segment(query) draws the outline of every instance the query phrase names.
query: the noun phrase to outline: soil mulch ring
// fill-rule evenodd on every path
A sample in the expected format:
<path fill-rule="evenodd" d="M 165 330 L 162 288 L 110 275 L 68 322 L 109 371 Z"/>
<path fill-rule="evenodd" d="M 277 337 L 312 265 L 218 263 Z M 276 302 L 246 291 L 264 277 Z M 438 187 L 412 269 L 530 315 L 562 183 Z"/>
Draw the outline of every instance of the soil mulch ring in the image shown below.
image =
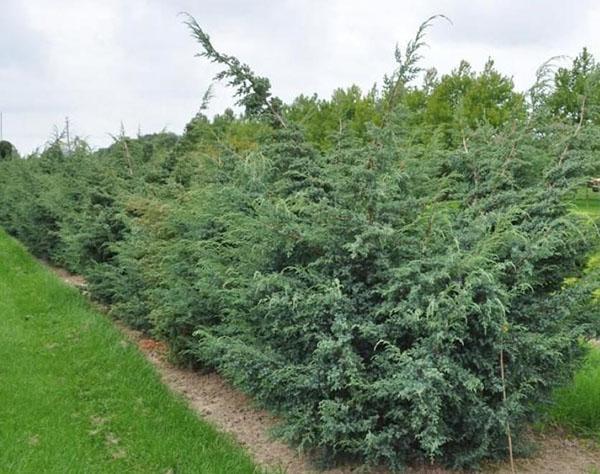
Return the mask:
<path fill-rule="evenodd" d="M 179 367 L 169 362 L 167 345 L 115 321 L 117 326 L 129 340 L 136 344 L 140 350 L 155 367 L 166 385 L 174 392 L 183 396 L 195 412 L 221 430 L 230 434 L 246 449 L 251 453 L 257 463 L 268 468 L 278 468 L 288 474 L 301 474 L 317 472 L 331 474 L 388 473 L 385 469 L 367 469 L 363 466 L 347 466 L 321 471 L 315 469 L 309 457 L 293 449 L 283 442 L 273 439 L 270 433 L 278 423 L 277 418 L 254 405 L 249 397 L 237 390 L 216 373 L 204 373 Z M 600 446 L 590 441 L 570 437 L 557 431 L 549 433 L 532 435 L 538 451 L 530 458 L 515 460 L 516 473 L 543 474 L 592 474 L 600 471 Z M 69 285 L 74 286 L 85 292 L 87 284 L 84 278 L 42 262 Z M 432 466 L 412 467 L 407 472 L 413 474 L 447 474 L 454 472 Z M 511 469 L 507 462 L 487 465 L 483 472 L 502 474 L 511 474 Z"/>

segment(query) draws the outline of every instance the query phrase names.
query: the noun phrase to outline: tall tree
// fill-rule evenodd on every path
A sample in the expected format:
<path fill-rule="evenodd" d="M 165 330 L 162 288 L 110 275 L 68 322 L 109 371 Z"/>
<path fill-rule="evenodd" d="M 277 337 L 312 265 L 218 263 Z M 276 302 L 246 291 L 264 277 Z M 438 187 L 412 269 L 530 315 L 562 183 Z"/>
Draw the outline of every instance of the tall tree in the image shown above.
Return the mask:
<path fill-rule="evenodd" d="M 585 119 L 600 123 L 600 67 L 590 52 L 585 47 L 580 54 L 574 59 L 570 68 L 559 68 L 554 77 L 554 89 L 548 98 L 548 105 L 553 113 L 574 123 L 578 123 Z"/>

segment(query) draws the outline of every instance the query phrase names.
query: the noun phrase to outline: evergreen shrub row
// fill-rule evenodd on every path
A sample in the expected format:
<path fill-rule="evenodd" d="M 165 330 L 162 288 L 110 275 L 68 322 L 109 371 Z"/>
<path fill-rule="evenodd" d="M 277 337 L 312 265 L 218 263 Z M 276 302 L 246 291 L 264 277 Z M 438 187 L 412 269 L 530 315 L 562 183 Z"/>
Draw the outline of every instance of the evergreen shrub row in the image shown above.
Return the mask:
<path fill-rule="evenodd" d="M 599 313 L 589 298 L 594 279 L 586 269 L 586 257 L 597 241 L 594 223 L 571 211 L 569 197 L 597 172 L 600 135 L 589 87 L 597 87 L 597 68 L 588 54 L 588 69 L 562 69 L 546 83 L 543 69 L 529 96 L 515 92 L 511 80 L 496 72 L 491 62 L 477 75 L 466 64 L 440 79 L 429 70 L 422 86 L 410 85 L 419 71 L 415 61 L 424 27 L 403 53 L 397 50 L 398 69 L 377 89 L 363 95 L 357 87 L 336 91 L 331 101 L 302 96 L 288 105 L 270 95 L 270 83 L 235 58 L 218 53 L 192 18 L 189 23 L 207 58 L 224 65 L 223 75 L 237 89 L 245 114 L 224 113 L 210 120 L 200 112 L 180 136 L 164 133 L 132 139 L 121 135 L 110 148 L 92 152 L 82 140 L 66 144 L 58 136 L 44 151 L 23 159 L 13 158 L 0 161 L 0 224 L 41 257 L 87 276 L 93 296 L 111 305 L 114 315 L 169 342 L 179 361 L 217 371 L 285 420 L 279 434 L 302 447 L 319 453 L 326 462 L 347 458 L 399 468 L 409 461 L 435 461 L 451 466 L 475 466 L 484 458 L 507 456 L 507 427 L 517 447 L 522 429 L 551 389 L 568 378 L 582 357 L 581 338 L 596 331 Z M 585 80 L 563 81 L 565 73 Z"/>

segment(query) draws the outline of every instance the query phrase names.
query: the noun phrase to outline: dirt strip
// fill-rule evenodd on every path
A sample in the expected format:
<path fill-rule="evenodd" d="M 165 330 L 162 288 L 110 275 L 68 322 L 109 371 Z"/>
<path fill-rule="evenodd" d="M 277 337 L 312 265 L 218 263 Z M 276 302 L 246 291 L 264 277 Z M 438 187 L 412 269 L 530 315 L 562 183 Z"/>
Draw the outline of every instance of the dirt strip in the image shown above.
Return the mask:
<path fill-rule="evenodd" d="M 305 459 L 283 443 L 273 440 L 267 432 L 277 424 L 277 419 L 266 412 L 255 407 L 247 396 L 236 390 L 215 373 L 202 373 L 174 366 L 167 361 L 167 348 L 164 343 L 147 338 L 138 332 L 119 324 L 122 331 L 130 337 L 157 369 L 164 383 L 177 393 L 183 395 L 190 405 L 202 418 L 235 437 L 239 443 L 251 453 L 258 464 L 273 468 L 280 468 L 290 474 L 310 472 L 310 468 Z"/>
<path fill-rule="evenodd" d="M 178 367 L 168 362 L 168 347 L 162 342 L 149 338 L 142 333 L 115 321 L 117 326 L 129 340 L 137 345 L 140 350 L 155 367 L 166 385 L 174 392 L 183 396 L 193 410 L 220 430 L 231 435 L 246 449 L 251 453 L 257 463 L 268 468 L 279 469 L 288 474 L 306 474 L 310 473 L 333 474 L 382 474 L 390 472 L 384 469 L 367 469 L 363 466 L 348 466 L 322 471 L 314 469 L 309 458 L 270 436 L 270 432 L 278 423 L 277 418 L 254 405 L 250 398 L 234 388 L 216 373 L 203 373 Z M 545 435 L 535 434 L 534 441 L 539 449 L 534 457 L 516 460 L 516 472 L 532 474 L 589 474 L 600 473 L 600 447 L 592 442 L 569 437 L 563 433 L 554 432 Z M 86 281 L 81 277 L 42 262 L 66 283 L 86 292 Z M 456 472 L 430 466 L 408 469 L 409 474 L 448 474 Z M 487 473 L 512 474 L 508 463 L 489 464 L 483 471 Z"/>

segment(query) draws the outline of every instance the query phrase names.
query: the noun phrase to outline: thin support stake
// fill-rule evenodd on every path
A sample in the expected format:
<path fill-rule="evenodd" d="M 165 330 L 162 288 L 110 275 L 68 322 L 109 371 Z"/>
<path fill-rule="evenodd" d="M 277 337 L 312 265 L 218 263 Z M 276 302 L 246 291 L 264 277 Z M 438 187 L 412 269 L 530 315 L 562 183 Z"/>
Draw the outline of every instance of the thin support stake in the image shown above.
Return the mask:
<path fill-rule="evenodd" d="M 514 474 L 516 473 L 514 462 L 512 442 L 512 438 L 511 434 L 510 425 L 507 418 L 506 425 L 506 429 L 508 444 L 510 462 L 511 468 L 511 472 Z M 503 349 L 501 349 L 500 354 L 500 368 L 501 374 L 502 386 L 503 402 L 506 407 L 506 399 L 507 401 L 506 390 L 505 373 L 504 364 Z"/>

